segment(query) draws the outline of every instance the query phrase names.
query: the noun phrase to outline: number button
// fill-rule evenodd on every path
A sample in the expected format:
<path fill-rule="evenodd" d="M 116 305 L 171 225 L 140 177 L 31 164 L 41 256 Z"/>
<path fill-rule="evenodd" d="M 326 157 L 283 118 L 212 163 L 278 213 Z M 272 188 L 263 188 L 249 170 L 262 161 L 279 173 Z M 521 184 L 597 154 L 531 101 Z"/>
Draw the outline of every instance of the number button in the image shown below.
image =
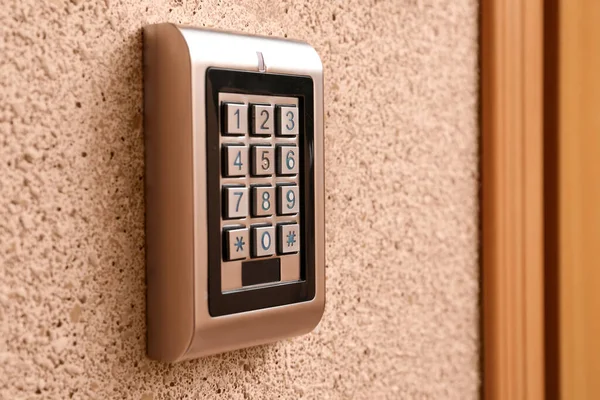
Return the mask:
<path fill-rule="evenodd" d="M 298 165 L 299 153 L 299 148 L 296 146 L 277 146 L 277 157 L 278 161 L 277 166 L 277 173 L 280 175 L 292 175 L 297 174 L 299 169 Z"/>
<path fill-rule="evenodd" d="M 275 190 L 273 187 L 265 186 L 256 186 L 252 188 L 252 197 L 253 202 L 252 212 L 253 216 L 260 217 L 273 215 L 274 211 L 275 203 Z"/>
<path fill-rule="evenodd" d="M 272 175 L 275 169 L 274 156 L 274 148 L 271 146 L 262 145 L 252 146 L 252 176 L 261 176 Z"/>
<path fill-rule="evenodd" d="M 231 227 L 224 227 L 225 247 L 225 258 L 229 261 L 243 259 L 247 258 L 249 254 L 250 243 L 249 240 L 249 232 L 247 228 Z"/>
<path fill-rule="evenodd" d="M 267 256 L 274 255 L 275 251 L 275 228 L 272 226 L 263 226 L 259 227 L 252 227 L 252 257 L 262 257 Z"/>
<path fill-rule="evenodd" d="M 243 176 L 247 174 L 248 168 L 248 150 L 247 146 L 232 145 L 228 145 L 223 147 L 224 171 L 224 176 L 228 177 L 232 177 Z"/>
<path fill-rule="evenodd" d="M 299 243 L 300 239 L 299 224 L 278 224 L 278 254 L 287 254 L 297 252 L 299 251 Z"/>
<path fill-rule="evenodd" d="M 248 189 L 245 187 L 229 186 L 223 188 L 224 207 L 223 207 L 225 219 L 243 218 L 248 215 Z"/>
<path fill-rule="evenodd" d="M 252 107 L 253 111 L 252 115 L 253 119 L 253 135 L 266 135 L 268 136 L 274 134 L 274 117 L 274 106 L 264 105 L 254 105 Z"/>
<path fill-rule="evenodd" d="M 278 198 L 277 211 L 278 215 L 286 215 L 295 214 L 299 212 L 299 187 L 296 185 L 280 185 L 277 187 L 278 191 Z"/>
<path fill-rule="evenodd" d="M 278 109 L 279 113 L 278 118 L 279 124 L 279 128 L 278 133 L 282 136 L 293 136 L 298 135 L 299 128 L 298 108 L 295 106 L 279 106 Z"/>
<path fill-rule="evenodd" d="M 248 106 L 244 104 L 234 103 L 225 103 L 223 109 L 224 110 L 223 115 L 225 115 L 224 132 L 225 135 L 244 135 L 248 133 Z"/>

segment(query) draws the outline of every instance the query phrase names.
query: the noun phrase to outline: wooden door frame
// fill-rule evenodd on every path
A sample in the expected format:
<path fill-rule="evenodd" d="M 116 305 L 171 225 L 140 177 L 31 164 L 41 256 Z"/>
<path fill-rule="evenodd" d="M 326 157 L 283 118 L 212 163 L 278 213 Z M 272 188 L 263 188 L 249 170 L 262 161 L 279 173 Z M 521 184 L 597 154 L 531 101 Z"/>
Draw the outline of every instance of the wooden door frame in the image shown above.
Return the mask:
<path fill-rule="evenodd" d="M 481 201 L 482 233 L 481 259 L 482 267 L 483 394 L 485 399 L 544 399 L 544 220 L 543 121 L 544 15 L 543 0 L 481 0 L 481 13 L 481 153 L 482 188 Z"/>

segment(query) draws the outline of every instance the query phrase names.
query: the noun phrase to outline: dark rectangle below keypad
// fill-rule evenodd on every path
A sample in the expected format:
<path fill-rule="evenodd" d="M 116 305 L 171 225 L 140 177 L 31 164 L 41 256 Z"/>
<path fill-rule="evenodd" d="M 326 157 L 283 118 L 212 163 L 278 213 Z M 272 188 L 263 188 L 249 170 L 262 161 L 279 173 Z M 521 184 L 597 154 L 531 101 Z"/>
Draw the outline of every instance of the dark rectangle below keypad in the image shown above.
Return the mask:
<path fill-rule="evenodd" d="M 242 263 L 242 286 L 248 286 L 275 282 L 279 282 L 281 279 L 280 262 L 280 258 L 267 258 L 269 259 L 248 261 Z"/>

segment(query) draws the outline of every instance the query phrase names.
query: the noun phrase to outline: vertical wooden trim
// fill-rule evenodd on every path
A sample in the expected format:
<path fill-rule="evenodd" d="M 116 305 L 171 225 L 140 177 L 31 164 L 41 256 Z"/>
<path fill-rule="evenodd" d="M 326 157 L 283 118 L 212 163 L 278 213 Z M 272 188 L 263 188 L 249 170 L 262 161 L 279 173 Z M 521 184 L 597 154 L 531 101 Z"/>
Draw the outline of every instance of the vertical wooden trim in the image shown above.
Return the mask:
<path fill-rule="evenodd" d="M 543 0 L 522 1 L 518 0 L 481 0 L 482 128 L 482 280 L 483 286 L 484 396 L 488 399 L 535 399 L 544 397 L 543 275 L 543 146 L 542 135 L 543 63 Z"/>
<path fill-rule="evenodd" d="M 558 310 L 559 300 L 559 287 L 558 264 L 559 255 L 558 234 L 559 230 L 558 217 L 558 103 L 559 96 L 558 87 L 558 35 L 560 31 L 558 17 L 558 0 L 545 0 L 544 15 L 544 151 L 544 283 L 545 363 L 545 383 L 546 399 L 551 400 L 558 399 L 560 391 L 559 320 Z"/>
<path fill-rule="evenodd" d="M 559 18 L 561 29 L 558 34 L 559 62 L 558 180 L 559 260 L 559 305 L 560 393 L 562 399 L 600 399 L 600 289 L 600 109 L 600 4 L 599 0 L 559 0 Z"/>

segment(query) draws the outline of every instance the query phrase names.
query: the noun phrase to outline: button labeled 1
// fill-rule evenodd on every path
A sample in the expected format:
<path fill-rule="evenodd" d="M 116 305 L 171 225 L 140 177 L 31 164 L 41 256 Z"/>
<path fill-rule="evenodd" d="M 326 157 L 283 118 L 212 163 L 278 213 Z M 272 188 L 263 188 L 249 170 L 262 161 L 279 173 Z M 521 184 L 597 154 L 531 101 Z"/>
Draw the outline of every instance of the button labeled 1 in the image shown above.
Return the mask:
<path fill-rule="evenodd" d="M 279 185 L 278 188 L 278 215 L 286 215 L 295 214 L 299 212 L 299 189 L 297 185 Z"/>
<path fill-rule="evenodd" d="M 245 187 L 224 187 L 223 190 L 224 205 L 223 209 L 224 213 L 224 218 L 228 219 L 239 218 L 245 218 L 248 214 L 248 189 Z"/>
<path fill-rule="evenodd" d="M 257 145 L 252 147 L 252 176 L 261 176 L 272 175 L 274 172 L 274 149 L 272 146 L 262 145 Z"/>
<path fill-rule="evenodd" d="M 225 103 L 223 108 L 225 117 L 224 122 L 225 120 L 224 133 L 227 135 L 244 135 L 248 133 L 248 106 L 244 104 L 234 103 Z"/>
<path fill-rule="evenodd" d="M 284 136 L 293 136 L 298 135 L 298 127 L 299 123 L 298 118 L 298 108 L 294 106 L 278 106 L 279 114 L 279 135 Z"/>
<path fill-rule="evenodd" d="M 275 228 L 272 226 L 263 226 L 261 227 L 252 227 L 252 253 L 253 257 L 261 257 L 273 255 L 275 252 Z"/>
<path fill-rule="evenodd" d="M 278 146 L 277 149 L 277 173 L 280 175 L 292 175 L 297 174 L 299 169 L 298 166 L 299 150 L 298 146 Z"/>

